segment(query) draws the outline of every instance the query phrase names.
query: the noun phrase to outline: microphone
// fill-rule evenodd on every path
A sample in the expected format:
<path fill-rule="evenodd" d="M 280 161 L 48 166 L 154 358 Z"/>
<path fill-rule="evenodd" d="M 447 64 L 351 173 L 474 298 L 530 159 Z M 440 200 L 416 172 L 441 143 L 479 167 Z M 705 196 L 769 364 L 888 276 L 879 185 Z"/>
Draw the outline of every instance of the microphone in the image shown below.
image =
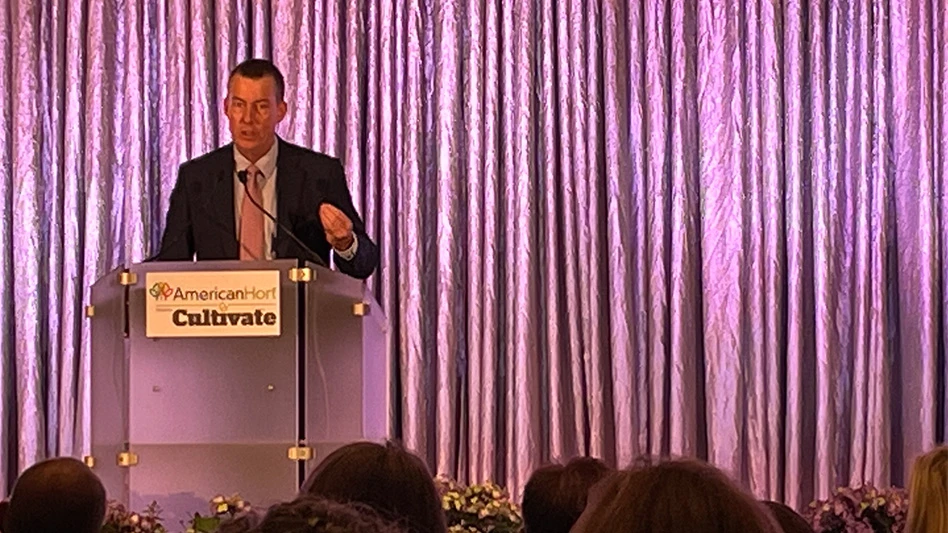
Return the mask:
<path fill-rule="evenodd" d="M 310 248 L 289 229 L 257 202 L 247 188 L 248 173 L 247 170 L 240 170 L 237 174 L 239 180 L 244 187 L 245 194 L 250 200 L 252 204 L 271 220 L 287 235 L 299 246 L 305 251 L 314 259 L 316 264 L 320 266 L 327 267 L 324 260 Z"/>
<path fill-rule="evenodd" d="M 158 251 L 141 262 L 150 262 L 160 257 L 165 248 L 169 248 L 180 241 L 190 230 L 193 224 L 190 219 L 183 229 L 171 239 L 167 245 L 162 241 Z M 206 212 L 208 207 L 216 192 L 221 182 L 226 181 L 226 177 L 220 177 L 214 184 L 204 202 L 201 206 L 200 213 Z M 224 229 L 224 225 L 214 217 L 210 217 L 215 223 Z M 232 233 L 228 231 L 226 233 Z"/>

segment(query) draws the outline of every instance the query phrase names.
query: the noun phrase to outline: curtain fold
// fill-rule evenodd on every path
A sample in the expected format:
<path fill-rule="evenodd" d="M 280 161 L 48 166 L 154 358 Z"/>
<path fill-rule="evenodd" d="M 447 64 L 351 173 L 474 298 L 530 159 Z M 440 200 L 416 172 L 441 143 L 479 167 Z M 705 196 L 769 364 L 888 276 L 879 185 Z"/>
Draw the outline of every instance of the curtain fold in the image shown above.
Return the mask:
<path fill-rule="evenodd" d="M 948 30 L 945 0 L 721 1 L 444 0 L 92 2 L 11 0 L 0 5 L 0 416 L 0 469 L 7 480 L 44 455 L 81 455 L 88 447 L 90 340 L 83 310 L 92 281 L 112 268 L 146 258 L 157 247 L 178 165 L 230 140 L 222 106 L 229 69 L 248 56 L 270 58 L 284 71 L 289 111 L 278 132 L 286 139 L 342 159 L 354 200 L 381 249 L 382 267 L 368 282 L 388 316 L 393 412 L 390 428 L 437 471 L 467 481 L 497 479 L 519 495 L 531 471 L 542 463 L 588 453 L 624 467 L 643 454 L 700 456 L 729 471 L 758 495 L 800 506 L 844 483 L 904 484 L 913 456 L 947 437 L 948 403 L 945 187 L 948 150 L 947 62 L 941 45 Z"/>

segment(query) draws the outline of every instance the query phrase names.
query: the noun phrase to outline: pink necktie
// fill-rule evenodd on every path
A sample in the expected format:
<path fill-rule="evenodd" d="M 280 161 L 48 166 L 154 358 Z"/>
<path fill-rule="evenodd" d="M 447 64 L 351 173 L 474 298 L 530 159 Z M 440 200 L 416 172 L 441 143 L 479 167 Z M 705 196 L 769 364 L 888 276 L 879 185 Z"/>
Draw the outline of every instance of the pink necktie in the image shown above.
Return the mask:
<path fill-rule="evenodd" d="M 262 174 L 254 165 L 250 165 L 247 169 L 246 191 L 242 201 L 241 210 L 240 233 L 240 260 L 265 260 L 264 215 L 261 210 L 252 203 L 247 193 L 252 194 L 257 203 L 262 205 Z"/>

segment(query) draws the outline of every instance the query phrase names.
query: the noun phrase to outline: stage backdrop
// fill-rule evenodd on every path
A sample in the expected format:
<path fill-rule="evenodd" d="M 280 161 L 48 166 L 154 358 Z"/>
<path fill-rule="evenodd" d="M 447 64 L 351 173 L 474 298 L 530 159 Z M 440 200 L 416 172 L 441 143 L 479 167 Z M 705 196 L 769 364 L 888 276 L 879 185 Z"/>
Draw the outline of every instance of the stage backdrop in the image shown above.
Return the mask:
<path fill-rule="evenodd" d="M 286 139 L 343 158 L 354 197 L 382 251 L 382 269 L 371 281 L 392 322 L 389 352 L 399 376 L 393 428 L 439 472 L 469 480 L 498 479 L 519 493 L 530 471 L 543 462 L 589 453 L 623 465 L 641 453 L 697 454 L 734 473 L 760 495 L 800 504 L 850 481 L 903 482 L 911 456 L 945 438 L 948 241 L 948 122 L 945 0 L 784 1 L 376 0 L 214 0 L 123 1 L 9 0 L 0 5 L 0 384 L 0 468 L 8 477 L 48 454 L 81 454 L 88 442 L 89 331 L 81 312 L 91 283 L 107 270 L 155 251 L 178 164 L 230 140 L 222 112 L 228 69 L 249 56 L 273 58 L 287 75 L 289 113 L 279 132 Z"/>

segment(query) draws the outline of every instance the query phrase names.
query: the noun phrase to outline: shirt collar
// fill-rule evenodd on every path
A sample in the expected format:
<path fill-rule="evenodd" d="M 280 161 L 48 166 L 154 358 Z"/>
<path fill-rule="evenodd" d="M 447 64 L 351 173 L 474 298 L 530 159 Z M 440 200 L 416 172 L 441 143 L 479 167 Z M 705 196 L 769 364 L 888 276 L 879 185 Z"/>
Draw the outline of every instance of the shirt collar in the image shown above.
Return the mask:
<path fill-rule="evenodd" d="M 265 179 L 269 178 L 275 171 L 277 161 L 279 140 L 275 139 L 271 149 L 258 160 L 255 165 L 262 173 Z M 239 152 L 235 145 L 234 149 L 235 167 L 237 172 L 245 170 L 252 164 L 244 155 Z"/>

